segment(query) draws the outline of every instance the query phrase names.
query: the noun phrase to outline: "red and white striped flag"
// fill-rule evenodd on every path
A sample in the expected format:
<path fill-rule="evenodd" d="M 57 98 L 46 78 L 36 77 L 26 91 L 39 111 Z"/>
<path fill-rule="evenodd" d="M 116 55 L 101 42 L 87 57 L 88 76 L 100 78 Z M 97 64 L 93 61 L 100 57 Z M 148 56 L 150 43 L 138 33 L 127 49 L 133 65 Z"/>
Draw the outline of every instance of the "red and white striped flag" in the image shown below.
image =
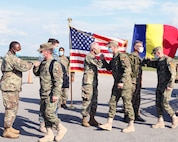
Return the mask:
<path fill-rule="evenodd" d="M 104 54 L 106 61 L 108 62 L 112 59 L 113 55 L 113 54 L 108 52 L 108 47 L 106 47 L 107 43 L 110 41 L 115 40 L 113 41 L 118 41 L 118 45 L 120 46 L 119 50 L 121 51 L 119 52 L 125 52 L 127 47 L 127 40 L 120 39 L 116 38 L 107 37 L 96 34 L 78 30 L 72 27 L 68 27 L 70 28 L 70 47 L 71 45 L 70 52 L 70 71 L 83 71 L 84 69 L 84 61 L 86 54 L 88 54 L 90 50 L 90 44 L 95 41 L 95 42 L 99 43 L 99 44 L 101 48 L 101 53 Z M 111 74 L 111 72 L 106 70 L 107 69 L 98 69 L 99 74 L 100 73 L 107 74 Z M 100 57 L 98 56 L 97 56 L 98 58 Z"/>

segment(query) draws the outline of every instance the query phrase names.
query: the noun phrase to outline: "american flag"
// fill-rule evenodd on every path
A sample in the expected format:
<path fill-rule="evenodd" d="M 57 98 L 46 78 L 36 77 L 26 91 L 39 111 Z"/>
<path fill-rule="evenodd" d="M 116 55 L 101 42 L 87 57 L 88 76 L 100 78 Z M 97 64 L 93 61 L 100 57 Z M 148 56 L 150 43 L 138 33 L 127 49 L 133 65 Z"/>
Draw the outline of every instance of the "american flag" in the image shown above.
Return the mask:
<path fill-rule="evenodd" d="M 99 43 L 99 44 L 101 48 L 101 54 L 104 54 L 106 61 L 108 62 L 112 59 L 113 55 L 113 54 L 108 52 L 108 47 L 106 47 L 106 46 L 108 42 L 113 40 L 118 41 L 118 45 L 120 46 L 119 50 L 122 52 L 125 52 L 127 47 L 127 40 L 119 39 L 115 38 L 111 38 L 88 32 L 83 31 L 75 29 L 74 27 L 69 27 L 70 29 L 70 67 L 70 71 L 83 71 L 84 69 L 84 61 L 86 54 L 88 54 L 90 50 L 90 44 L 95 41 L 95 42 Z M 106 70 L 107 69 L 98 69 L 98 72 L 104 74 L 111 74 L 111 72 Z M 99 58 L 99 55 L 96 57 Z"/>

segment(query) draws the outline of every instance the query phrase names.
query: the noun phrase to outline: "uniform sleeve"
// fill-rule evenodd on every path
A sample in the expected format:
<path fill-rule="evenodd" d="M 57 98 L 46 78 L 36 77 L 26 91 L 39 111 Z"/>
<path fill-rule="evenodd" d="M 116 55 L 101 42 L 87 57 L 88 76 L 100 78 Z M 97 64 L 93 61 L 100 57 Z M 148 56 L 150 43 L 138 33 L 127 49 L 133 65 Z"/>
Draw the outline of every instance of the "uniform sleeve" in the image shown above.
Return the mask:
<path fill-rule="evenodd" d="M 19 58 L 14 58 L 13 62 L 14 68 L 15 69 L 22 72 L 25 72 L 31 69 L 33 65 L 33 63 L 31 62 L 25 61 Z"/>
<path fill-rule="evenodd" d="M 142 64 L 142 66 L 145 65 L 148 67 L 157 68 L 157 65 L 158 61 L 156 60 L 147 59 L 143 59 Z"/>
<path fill-rule="evenodd" d="M 103 60 L 102 61 L 103 65 L 102 68 L 106 68 L 108 70 L 112 70 L 111 65 L 111 60 L 108 64 L 105 59 Z"/>
<path fill-rule="evenodd" d="M 40 69 L 39 71 L 40 67 L 41 66 L 36 67 L 35 65 L 33 68 L 33 72 L 35 76 L 39 76 L 40 74 Z M 40 63 L 40 65 L 41 65 L 41 64 Z"/>
<path fill-rule="evenodd" d="M 132 83 L 131 74 L 131 66 L 129 58 L 126 54 L 122 53 L 120 56 L 121 64 L 122 69 L 123 67 L 123 72 L 122 76 L 121 83 L 124 83 L 124 88 L 128 88 L 131 87 L 131 81 Z"/>
<path fill-rule="evenodd" d="M 53 75 L 54 79 L 53 80 L 52 95 L 55 96 L 59 96 L 60 94 L 63 82 L 63 75 L 62 68 L 59 62 L 55 62 L 54 64 L 53 71 Z"/>
<path fill-rule="evenodd" d="M 169 60 L 168 58 L 167 62 L 168 68 L 171 74 L 171 76 L 169 82 L 168 81 L 167 87 L 173 88 L 175 83 L 176 71 L 176 65 L 174 61 L 173 60 Z"/>

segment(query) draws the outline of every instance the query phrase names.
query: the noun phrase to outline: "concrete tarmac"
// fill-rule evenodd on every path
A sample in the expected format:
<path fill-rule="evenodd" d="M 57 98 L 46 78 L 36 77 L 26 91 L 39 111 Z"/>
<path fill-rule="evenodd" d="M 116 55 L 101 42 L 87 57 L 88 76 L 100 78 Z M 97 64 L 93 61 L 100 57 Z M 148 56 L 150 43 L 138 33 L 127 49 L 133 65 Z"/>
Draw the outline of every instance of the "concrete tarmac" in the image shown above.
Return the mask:
<path fill-rule="evenodd" d="M 174 129 L 171 129 L 171 118 L 165 113 L 164 117 L 166 126 L 164 129 L 155 129 L 151 128 L 151 125 L 156 123 L 157 121 L 155 103 L 155 89 L 157 82 L 157 77 L 155 71 L 143 71 L 143 82 L 142 80 L 143 88 L 141 91 L 141 116 L 147 121 L 143 123 L 141 122 L 135 122 L 135 132 L 131 133 L 123 133 L 120 131 L 128 125 L 122 121 L 123 117 L 123 113 L 117 112 L 113 122 L 113 127 L 111 131 L 105 131 L 100 129 L 96 127 L 92 127 L 86 128 L 81 125 L 81 92 L 82 72 L 77 72 L 75 75 L 75 80 L 72 84 L 72 98 L 71 96 L 71 92 L 69 92 L 68 105 L 70 109 L 66 110 L 60 107 L 58 115 L 62 122 L 62 123 L 68 130 L 61 142 L 178 142 L 178 127 Z M 20 101 L 18 113 L 14 125 L 15 128 L 20 130 L 21 132 L 19 139 L 8 139 L 2 137 L 3 129 L 4 108 L 1 95 L 0 100 L 0 142 L 37 142 L 39 138 L 43 137 L 45 135 L 39 131 L 39 123 L 38 119 L 39 109 L 39 78 L 35 77 L 31 70 L 31 78 L 33 83 L 29 84 L 28 81 L 29 72 L 23 73 L 23 82 L 22 91 L 20 94 Z M 96 117 L 95 117 L 97 121 L 103 124 L 107 122 L 108 108 L 109 110 L 108 102 L 110 98 L 112 85 L 113 85 L 113 80 L 112 76 L 103 75 L 99 75 L 99 84 L 98 89 L 99 93 L 98 100 L 98 105 Z M 178 89 L 177 91 L 178 85 L 176 84 L 171 97 L 170 104 L 176 112 L 178 108 Z M 118 103 L 118 110 L 122 103 L 122 99 Z"/>

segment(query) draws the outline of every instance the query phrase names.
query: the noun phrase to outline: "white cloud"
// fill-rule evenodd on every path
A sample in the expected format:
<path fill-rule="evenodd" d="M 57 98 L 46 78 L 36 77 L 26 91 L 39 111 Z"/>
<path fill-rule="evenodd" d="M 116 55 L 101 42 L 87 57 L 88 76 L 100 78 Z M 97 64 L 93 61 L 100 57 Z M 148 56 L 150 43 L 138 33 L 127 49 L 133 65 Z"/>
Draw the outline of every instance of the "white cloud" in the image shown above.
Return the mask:
<path fill-rule="evenodd" d="M 38 9 L 32 8 L 25 5 L 18 4 L 18 10 L 14 10 L 14 7 L 9 8 L 9 10 L 0 10 L 0 33 L 1 37 L 0 41 L 0 45 L 4 45 L 8 46 L 9 42 L 13 39 L 17 39 L 22 43 L 24 48 L 22 48 L 24 54 L 29 55 L 37 54 L 36 50 L 39 47 L 40 43 L 46 42 L 49 37 L 53 37 L 59 39 L 61 46 L 68 47 L 69 34 L 68 33 L 67 18 L 70 17 L 73 19 L 71 25 L 78 29 L 99 34 L 112 37 L 128 39 L 130 44 L 132 36 L 133 31 L 133 27 L 135 23 L 152 23 L 157 22 L 164 23 L 164 22 L 172 25 L 178 25 L 178 3 L 174 2 L 170 2 L 150 0 L 123 0 L 125 1 L 117 0 L 92 0 L 88 2 L 84 1 L 83 0 L 80 4 L 76 2 L 71 2 L 71 6 L 61 6 L 62 4 L 57 8 L 55 10 L 52 6 L 51 10 L 46 10 L 46 8 L 42 6 Z M 66 54 L 68 51 L 66 49 Z"/>
<path fill-rule="evenodd" d="M 162 13 L 163 11 L 165 15 L 169 15 L 171 19 L 172 17 L 173 19 L 176 18 L 178 19 L 178 2 L 176 3 L 166 2 L 168 3 L 163 3 L 161 6 Z"/>
<path fill-rule="evenodd" d="M 3 36 L 10 36 L 8 35 L 15 36 L 27 36 L 27 32 L 26 34 L 24 31 L 16 29 L 18 28 L 13 27 L 13 25 L 19 22 L 20 20 L 21 22 L 21 18 L 18 18 L 22 16 L 23 15 L 18 12 L 4 11 L 0 11 L 0 34 Z"/>
<path fill-rule="evenodd" d="M 128 10 L 136 12 L 142 12 L 142 11 L 151 7 L 155 5 L 157 2 L 154 1 L 156 0 L 146 0 L 148 1 L 142 0 L 126 0 L 122 1 L 116 0 L 99 0 L 97 1 L 93 1 L 92 6 L 102 10 L 112 11 L 119 10 Z"/>

